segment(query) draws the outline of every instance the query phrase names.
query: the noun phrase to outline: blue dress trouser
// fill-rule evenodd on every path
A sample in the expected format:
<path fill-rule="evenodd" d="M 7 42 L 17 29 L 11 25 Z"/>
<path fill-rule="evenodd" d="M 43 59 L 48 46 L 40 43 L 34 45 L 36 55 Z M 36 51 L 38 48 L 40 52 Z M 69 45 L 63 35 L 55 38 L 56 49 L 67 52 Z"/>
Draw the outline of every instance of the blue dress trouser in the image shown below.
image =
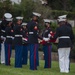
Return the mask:
<path fill-rule="evenodd" d="M 39 61 L 38 52 L 38 44 L 31 44 L 29 45 L 30 51 L 30 69 L 33 70 L 37 70 L 37 66 L 39 65 Z"/>
<path fill-rule="evenodd" d="M 12 48 L 11 44 L 6 44 L 5 42 L 5 65 L 10 65 L 10 60 L 12 49 Z"/>
<path fill-rule="evenodd" d="M 0 44 L 0 64 L 1 62 L 1 42 Z"/>
<path fill-rule="evenodd" d="M 43 45 L 44 58 L 45 62 L 44 68 L 51 68 L 51 52 L 52 46 L 50 45 Z"/>
<path fill-rule="evenodd" d="M 1 52 L 1 42 L 0 44 L 0 54 Z"/>
<path fill-rule="evenodd" d="M 15 67 L 17 68 L 21 68 L 22 66 L 22 54 L 23 46 L 21 45 L 15 45 Z"/>
<path fill-rule="evenodd" d="M 23 45 L 22 57 L 22 63 L 23 65 L 27 65 L 28 55 L 28 47 L 27 49 L 28 45 Z"/>

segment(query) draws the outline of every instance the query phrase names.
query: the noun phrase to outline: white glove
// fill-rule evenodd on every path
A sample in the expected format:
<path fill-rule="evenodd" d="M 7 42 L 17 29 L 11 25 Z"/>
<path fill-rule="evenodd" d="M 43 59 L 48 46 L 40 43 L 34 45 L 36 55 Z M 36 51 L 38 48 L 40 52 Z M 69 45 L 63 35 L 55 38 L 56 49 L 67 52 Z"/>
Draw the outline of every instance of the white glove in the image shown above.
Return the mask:
<path fill-rule="evenodd" d="M 43 40 L 45 41 L 49 41 L 51 39 L 49 38 L 45 38 L 44 36 Z"/>
<path fill-rule="evenodd" d="M 51 34 L 48 34 L 49 39 L 51 36 Z"/>
<path fill-rule="evenodd" d="M 14 37 L 12 37 L 12 40 L 14 40 Z"/>
<path fill-rule="evenodd" d="M 29 41 L 25 38 L 22 38 L 22 40 Z"/>

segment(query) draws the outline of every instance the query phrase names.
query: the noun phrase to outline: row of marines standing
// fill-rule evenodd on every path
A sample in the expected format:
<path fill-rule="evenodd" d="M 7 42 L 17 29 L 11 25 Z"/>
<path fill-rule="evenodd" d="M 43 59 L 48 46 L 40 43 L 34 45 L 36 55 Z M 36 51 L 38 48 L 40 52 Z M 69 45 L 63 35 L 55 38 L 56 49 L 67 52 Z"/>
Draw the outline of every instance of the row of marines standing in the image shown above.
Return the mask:
<path fill-rule="evenodd" d="M 10 65 L 10 59 L 12 51 L 12 42 L 14 44 L 15 50 L 15 67 L 22 67 L 21 63 L 22 64 L 27 64 L 27 55 L 28 57 L 27 53 L 28 55 L 27 51 L 28 53 L 27 45 L 28 35 L 27 30 L 27 26 L 26 28 L 27 23 L 22 23 L 23 17 L 16 17 L 17 21 L 16 24 L 13 24 L 13 19 L 11 14 L 9 13 L 5 13 L 4 15 L 4 19 L 2 21 L 0 25 L 0 32 L 1 30 L 0 34 L 1 38 L 0 37 L 1 47 L 1 63 L 6 65 Z M 18 52 L 17 50 L 18 48 Z"/>
<path fill-rule="evenodd" d="M 9 13 L 5 13 L 4 17 L 6 18 L 2 21 L 1 26 L 1 33 L 2 31 L 1 36 L 1 38 L 4 45 L 5 46 L 5 65 L 10 65 L 10 60 L 12 49 L 12 42 L 14 43 L 15 51 L 15 67 L 22 67 L 22 64 L 27 64 L 28 48 L 30 51 L 30 69 L 32 70 L 36 70 L 39 65 L 38 46 L 39 48 L 38 42 L 38 38 L 41 39 L 43 38 L 41 37 L 39 37 L 38 34 L 39 30 L 38 21 L 38 17 L 42 15 L 41 14 L 33 12 L 33 16 L 31 22 L 28 23 L 28 26 L 26 23 L 22 23 L 23 17 L 16 17 L 17 21 L 15 25 L 13 25 L 12 21 L 13 19 L 11 14 Z M 50 52 L 51 48 L 48 49 L 48 46 L 46 49 L 46 44 L 43 48 L 45 52 L 43 53 L 46 55 L 47 55 L 49 51 L 50 53 L 49 55 L 45 57 L 45 63 L 46 61 L 45 68 L 50 68 L 51 66 L 51 50 Z M 53 31 L 50 29 L 50 25 L 48 24 L 51 22 L 45 19 L 44 20 L 47 24 L 46 23 L 46 27 L 45 31 L 44 31 L 42 36 L 44 37 L 48 37 L 46 36 L 48 35 L 50 31 Z M 48 42 L 49 46 L 50 45 L 52 44 Z M 3 42 L 4 40 L 5 42 L 5 43 Z M 4 61 L 2 62 L 3 64 L 4 62 Z M 46 58 L 49 57 L 48 59 Z M 48 32 L 45 32 L 46 31 Z"/>
<path fill-rule="evenodd" d="M 27 45 L 29 50 L 30 50 L 30 69 L 33 70 L 37 70 L 37 66 L 39 66 L 38 47 L 39 47 L 38 42 L 38 38 L 44 40 L 42 41 L 43 43 L 43 47 L 44 55 L 45 63 L 44 68 L 51 68 L 51 51 L 52 47 L 51 42 L 55 42 L 56 38 L 59 37 L 58 49 L 71 47 L 71 45 L 72 47 L 71 42 L 74 38 L 73 31 L 72 33 L 72 28 L 67 26 L 69 26 L 69 25 L 65 23 L 65 19 L 60 17 L 59 20 L 58 18 L 59 24 L 60 26 L 57 28 L 56 33 L 53 33 L 50 27 L 50 20 L 44 19 L 45 25 L 45 30 L 43 32 L 42 37 L 44 38 L 39 37 L 38 34 L 39 30 L 38 19 L 39 16 L 40 18 L 41 14 L 33 12 L 33 16 L 31 21 L 27 24 L 27 31 L 25 28 L 25 31 L 23 31 L 22 25 L 21 27 L 23 17 L 15 17 L 19 20 L 17 20 L 17 24 L 14 25 L 13 30 L 12 29 L 11 22 L 8 22 L 7 26 L 5 30 L 6 30 L 6 39 L 5 44 L 6 42 L 5 47 L 5 56 L 6 54 L 5 63 L 6 65 L 10 65 L 11 48 L 11 42 L 9 42 L 9 40 L 12 41 L 12 39 L 14 39 L 15 51 L 15 67 L 20 67 L 18 68 L 22 67 L 22 63 L 23 57 L 21 56 L 26 53 L 27 54 L 28 54 L 26 50 L 27 50 L 27 46 L 26 48 Z M 24 55 L 25 61 L 27 61 L 27 57 Z M 65 72 L 65 71 L 62 71 L 61 69 L 62 67 L 60 66 L 60 72 Z M 66 72 L 70 72 L 69 71 L 69 67 L 67 69 L 68 69 Z M 23 48 L 23 41 L 25 44 Z M 57 54 L 60 54 L 61 53 L 59 49 L 59 53 Z M 69 56 L 70 51 L 70 49 L 68 54 Z M 22 49 L 24 48 L 25 46 L 25 50 Z M 10 20 L 9 18 L 6 20 Z M 14 36 L 14 38 L 12 37 L 10 36 Z M 25 53 L 22 51 L 26 51 Z M 69 38 L 70 36 L 71 40 Z M 59 56 L 60 57 L 61 56 L 62 54 Z M 60 58 L 59 58 L 59 62 L 60 60 Z M 68 64 L 70 63 L 68 62 L 67 62 Z M 68 58 L 67 60 L 69 61 Z M 60 63 L 61 66 L 62 64 Z M 26 32 L 24 33 L 22 32 Z M 28 45 L 27 44 L 28 41 Z M 7 54 L 8 53 L 10 54 Z"/>

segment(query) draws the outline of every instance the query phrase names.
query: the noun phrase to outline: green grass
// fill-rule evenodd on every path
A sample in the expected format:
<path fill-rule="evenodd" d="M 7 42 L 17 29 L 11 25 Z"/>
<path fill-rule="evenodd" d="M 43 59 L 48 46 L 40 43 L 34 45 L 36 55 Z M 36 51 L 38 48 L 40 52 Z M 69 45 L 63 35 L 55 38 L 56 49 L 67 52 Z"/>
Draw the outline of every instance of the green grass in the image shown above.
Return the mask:
<path fill-rule="evenodd" d="M 58 62 L 54 61 L 52 63 L 52 68 L 50 69 L 45 69 L 43 68 L 44 64 L 44 61 L 42 60 L 40 60 L 40 67 L 39 65 L 38 70 L 33 71 L 29 69 L 29 65 L 26 65 L 21 68 L 14 68 L 14 59 L 12 59 L 11 64 L 11 66 L 7 66 L 0 64 L 0 75 L 75 75 L 75 64 L 73 63 L 71 63 L 71 69 L 69 74 L 61 73 L 60 74 L 59 69 Z"/>
<path fill-rule="evenodd" d="M 75 27 L 73 27 L 73 31 L 75 35 Z"/>

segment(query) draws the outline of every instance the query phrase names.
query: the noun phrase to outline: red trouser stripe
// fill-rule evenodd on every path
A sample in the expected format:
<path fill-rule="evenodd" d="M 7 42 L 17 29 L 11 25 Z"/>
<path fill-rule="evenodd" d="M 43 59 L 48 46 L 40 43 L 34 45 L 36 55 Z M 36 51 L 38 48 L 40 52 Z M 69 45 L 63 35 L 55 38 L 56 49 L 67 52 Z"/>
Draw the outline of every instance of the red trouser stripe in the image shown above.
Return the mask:
<path fill-rule="evenodd" d="M 8 63 L 10 66 L 10 45 L 8 45 Z"/>
<path fill-rule="evenodd" d="M 36 45 L 34 45 L 34 69 L 36 69 Z"/>
<path fill-rule="evenodd" d="M 50 69 L 50 46 L 48 46 L 48 66 Z"/>

